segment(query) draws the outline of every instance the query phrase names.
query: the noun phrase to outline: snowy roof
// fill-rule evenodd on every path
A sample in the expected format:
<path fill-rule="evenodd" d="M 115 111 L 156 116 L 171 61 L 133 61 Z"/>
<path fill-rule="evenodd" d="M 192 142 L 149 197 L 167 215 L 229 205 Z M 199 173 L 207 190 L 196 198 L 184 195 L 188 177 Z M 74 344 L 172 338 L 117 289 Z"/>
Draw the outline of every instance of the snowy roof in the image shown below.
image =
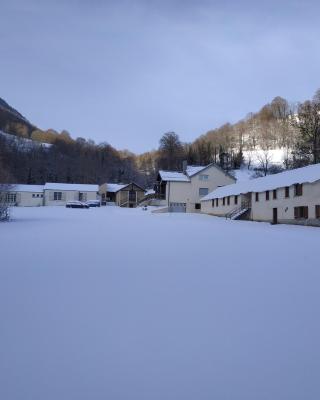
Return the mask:
<path fill-rule="evenodd" d="M 162 180 L 163 181 L 171 181 L 186 182 L 190 182 L 190 180 L 188 176 L 181 172 L 173 171 L 166 171 L 160 170 L 159 173 Z"/>
<path fill-rule="evenodd" d="M 155 194 L 155 190 L 153 189 L 147 189 L 145 192 L 145 196 L 153 194 Z"/>
<path fill-rule="evenodd" d="M 99 187 L 98 185 L 90 184 L 77 184 L 57 183 L 46 183 L 44 187 L 44 190 L 57 190 L 74 191 L 93 192 L 97 192 L 99 191 Z"/>
<path fill-rule="evenodd" d="M 44 185 L 37 185 L 19 184 L 9 184 L 9 186 L 4 185 L 5 189 L 11 192 L 28 192 L 39 193 L 43 192 L 44 188 Z"/>
<path fill-rule="evenodd" d="M 129 185 L 127 184 L 121 184 L 107 183 L 107 192 L 114 193 L 119 191 L 125 187 Z"/>
<path fill-rule="evenodd" d="M 309 182 L 310 183 L 320 180 L 320 164 L 313 165 L 291 170 L 276 174 L 237 183 L 218 188 L 201 199 L 201 201 L 211 200 L 215 198 L 220 198 L 231 195 L 236 195 L 254 192 L 262 192 L 282 187 L 290 186 L 296 184 Z"/>
<path fill-rule="evenodd" d="M 168 171 L 160 170 L 159 172 L 160 176 L 163 181 L 175 181 L 186 182 L 190 182 L 189 178 L 195 175 L 201 171 L 207 168 L 209 166 L 196 166 L 188 165 L 186 169 L 186 174 L 182 172 L 172 171 Z"/>
<path fill-rule="evenodd" d="M 187 175 L 190 177 L 191 177 L 196 174 L 207 168 L 207 166 L 194 166 L 188 165 L 186 171 Z"/>

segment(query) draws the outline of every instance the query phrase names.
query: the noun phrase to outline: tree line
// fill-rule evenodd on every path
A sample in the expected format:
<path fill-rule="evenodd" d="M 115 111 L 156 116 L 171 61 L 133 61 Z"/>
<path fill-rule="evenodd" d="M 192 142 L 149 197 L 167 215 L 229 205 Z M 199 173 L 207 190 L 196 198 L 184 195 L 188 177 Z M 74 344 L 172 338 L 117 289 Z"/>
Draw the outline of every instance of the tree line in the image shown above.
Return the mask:
<path fill-rule="evenodd" d="M 271 103 L 267 104 L 258 113 L 250 113 L 242 120 L 234 124 L 227 123 L 216 129 L 209 131 L 191 143 L 182 143 L 178 135 L 173 132 L 168 132 L 161 137 L 158 149 L 154 151 L 145 153 L 137 157 L 138 167 L 150 176 L 159 169 L 182 170 L 182 160 L 187 160 L 189 164 L 206 165 L 213 162 L 228 170 L 240 168 L 244 161 L 243 152 L 249 153 L 260 149 L 259 162 L 262 175 L 279 171 L 279 167 L 275 169 L 270 168 L 270 150 L 279 148 L 283 150 L 284 157 L 282 169 L 294 168 L 320 162 L 320 88 L 311 100 L 296 104 L 291 104 L 285 99 L 281 97 L 274 98 Z"/>
<path fill-rule="evenodd" d="M 47 181 L 71 183 L 101 183 L 106 182 L 125 183 L 133 181 L 145 187 L 152 187 L 158 169 L 175 170 L 182 170 L 182 161 L 187 160 L 189 164 L 206 165 L 213 162 L 228 170 L 240 168 L 243 164 L 245 150 L 247 155 L 257 149 L 262 150 L 260 171 L 263 175 L 279 171 L 271 169 L 268 153 L 271 149 L 280 148 L 284 150 L 283 170 L 320 162 L 320 88 L 312 99 L 293 105 L 280 96 L 275 98 L 258 112 L 249 114 L 242 120 L 234 124 L 225 124 L 202 135 L 191 143 L 183 143 L 175 132 L 165 133 L 160 139 L 158 149 L 138 155 L 125 151 L 119 151 L 106 143 L 96 144 L 91 140 L 81 138 L 73 139 L 67 131 L 57 132 L 51 129 L 43 131 L 33 126 L 20 114 L 2 101 L 0 107 L 7 107 L 8 111 L 2 111 L 2 126 L 16 136 L 11 139 L 4 135 L 0 135 L 0 183 L 12 182 L 41 184 Z M 32 139 L 33 146 L 22 137 Z M 49 147 L 40 143 L 50 143 Z M 250 159 L 246 161 L 250 164 Z"/>

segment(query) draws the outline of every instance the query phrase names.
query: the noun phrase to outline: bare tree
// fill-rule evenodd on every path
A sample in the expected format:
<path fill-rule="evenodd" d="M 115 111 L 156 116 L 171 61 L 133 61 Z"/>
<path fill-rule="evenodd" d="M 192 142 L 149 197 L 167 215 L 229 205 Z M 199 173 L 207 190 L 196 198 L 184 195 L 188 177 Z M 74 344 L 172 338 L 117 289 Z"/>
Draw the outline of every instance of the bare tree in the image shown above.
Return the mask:
<path fill-rule="evenodd" d="M 261 152 L 258 152 L 257 155 L 258 167 L 257 169 L 261 171 L 265 177 L 268 173 L 272 160 L 272 156 L 269 150 L 266 149 Z"/>
<path fill-rule="evenodd" d="M 12 185 L 6 184 L 0 184 L 0 222 L 3 221 L 8 221 L 10 216 L 10 198 L 9 193 L 11 188 L 12 190 Z"/>

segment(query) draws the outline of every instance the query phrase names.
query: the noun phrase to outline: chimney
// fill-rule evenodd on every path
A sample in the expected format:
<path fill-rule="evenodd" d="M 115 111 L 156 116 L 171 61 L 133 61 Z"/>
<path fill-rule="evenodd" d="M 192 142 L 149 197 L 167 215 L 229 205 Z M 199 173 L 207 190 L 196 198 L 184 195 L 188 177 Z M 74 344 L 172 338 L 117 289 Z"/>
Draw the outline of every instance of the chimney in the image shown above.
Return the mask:
<path fill-rule="evenodd" d="M 184 160 L 182 163 L 182 165 L 183 173 L 186 174 L 187 168 L 187 160 Z"/>

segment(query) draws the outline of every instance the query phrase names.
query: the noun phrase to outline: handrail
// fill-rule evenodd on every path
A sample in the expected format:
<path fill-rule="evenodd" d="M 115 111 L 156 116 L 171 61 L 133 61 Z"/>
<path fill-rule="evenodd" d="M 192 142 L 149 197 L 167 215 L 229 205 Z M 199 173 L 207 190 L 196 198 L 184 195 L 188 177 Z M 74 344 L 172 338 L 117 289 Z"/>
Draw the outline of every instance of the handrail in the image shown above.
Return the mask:
<path fill-rule="evenodd" d="M 247 210 L 251 207 L 251 205 L 249 201 L 243 201 L 241 204 L 241 206 L 236 208 L 229 212 L 225 214 L 225 218 L 228 219 L 233 219 L 231 218 L 242 211 Z"/>

